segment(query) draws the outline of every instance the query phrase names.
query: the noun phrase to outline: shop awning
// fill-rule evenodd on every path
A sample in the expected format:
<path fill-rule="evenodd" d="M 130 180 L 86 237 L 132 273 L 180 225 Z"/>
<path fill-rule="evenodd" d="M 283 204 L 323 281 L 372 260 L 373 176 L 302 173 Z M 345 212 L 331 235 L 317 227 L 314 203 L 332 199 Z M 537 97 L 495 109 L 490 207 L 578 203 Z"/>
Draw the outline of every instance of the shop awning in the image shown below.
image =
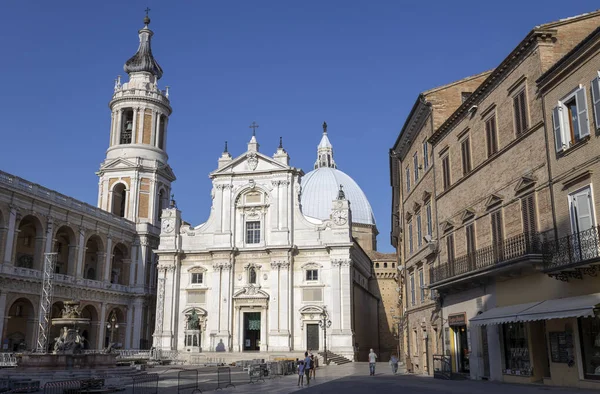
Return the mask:
<path fill-rule="evenodd" d="M 471 324 L 478 325 L 488 325 L 499 324 L 517 321 L 518 314 L 539 304 L 541 302 L 534 302 L 494 308 L 484 312 L 471 319 L 470 320 Z"/>
<path fill-rule="evenodd" d="M 565 318 L 594 316 L 594 309 L 600 306 L 600 293 L 588 295 L 558 299 L 494 308 L 479 315 L 471 319 L 470 322 L 475 325 L 485 325 L 500 324 L 510 322 L 522 322 Z"/>

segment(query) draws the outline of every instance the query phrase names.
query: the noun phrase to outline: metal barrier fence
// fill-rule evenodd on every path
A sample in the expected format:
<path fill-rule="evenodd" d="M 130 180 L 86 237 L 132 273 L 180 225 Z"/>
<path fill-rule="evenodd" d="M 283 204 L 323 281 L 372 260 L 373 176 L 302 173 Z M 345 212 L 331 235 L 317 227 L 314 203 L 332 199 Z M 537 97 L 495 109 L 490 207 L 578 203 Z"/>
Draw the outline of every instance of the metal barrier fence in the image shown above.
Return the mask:
<path fill-rule="evenodd" d="M 184 370 L 178 372 L 178 381 L 177 392 L 178 394 L 183 393 L 183 394 L 188 393 L 194 394 L 203 392 L 199 388 L 198 374 L 198 370 L 193 369 L 191 370 Z"/>
<path fill-rule="evenodd" d="M 229 387 L 235 387 L 231 380 L 231 368 L 227 367 L 219 367 L 217 371 L 217 386 L 216 390 L 217 390 Z"/>
<path fill-rule="evenodd" d="M 250 383 L 254 383 L 259 381 L 260 380 L 264 381 L 265 372 L 266 368 L 265 368 L 264 364 L 255 364 L 250 366 L 249 371 Z"/>
<path fill-rule="evenodd" d="M 132 390 L 133 394 L 158 394 L 158 382 L 159 378 L 158 374 L 151 374 L 136 376 L 132 377 L 133 381 Z"/>
<path fill-rule="evenodd" d="M 80 392 L 81 388 L 81 381 L 77 380 L 72 380 L 70 381 L 66 381 L 48 382 L 44 385 L 43 392 L 45 394 L 75 394 Z"/>
<path fill-rule="evenodd" d="M 14 353 L 0 353 L 0 367 L 16 367 L 17 365 L 17 359 Z"/>
<path fill-rule="evenodd" d="M 283 364 L 279 362 L 270 362 L 267 364 L 268 376 L 268 377 L 272 379 L 276 377 L 282 377 L 284 371 Z"/>

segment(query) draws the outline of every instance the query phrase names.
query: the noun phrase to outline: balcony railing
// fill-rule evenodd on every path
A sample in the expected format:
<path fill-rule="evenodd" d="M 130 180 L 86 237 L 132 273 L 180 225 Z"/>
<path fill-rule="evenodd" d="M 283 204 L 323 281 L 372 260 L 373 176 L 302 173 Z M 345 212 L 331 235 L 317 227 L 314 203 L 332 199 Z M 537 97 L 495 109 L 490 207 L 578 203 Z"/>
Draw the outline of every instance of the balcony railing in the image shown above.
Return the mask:
<path fill-rule="evenodd" d="M 600 258 L 600 225 L 578 233 L 574 233 L 556 240 L 550 240 L 543 243 L 543 263 L 545 271 L 550 271 L 568 268 L 589 263 Z"/>
<path fill-rule="evenodd" d="M 538 233 L 523 233 L 516 236 L 508 238 L 502 242 L 479 249 L 474 252 L 453 259 L 436 267 L 432 270 L 431 283 L 433 284 L 461 275 L 482 270 L 499 265 L 532 254 L 542 254 L 542 246 Z"/>

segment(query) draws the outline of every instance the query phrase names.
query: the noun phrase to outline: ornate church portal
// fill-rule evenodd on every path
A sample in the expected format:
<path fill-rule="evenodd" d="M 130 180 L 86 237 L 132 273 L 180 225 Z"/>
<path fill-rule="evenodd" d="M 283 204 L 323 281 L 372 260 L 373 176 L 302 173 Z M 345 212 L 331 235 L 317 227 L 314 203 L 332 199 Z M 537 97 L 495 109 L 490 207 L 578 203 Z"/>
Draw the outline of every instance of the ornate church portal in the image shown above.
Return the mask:
<path fill-rule="evenodd" d="M 377 341 L 378 324 L 356 325 L 354 316 L 357 312 L 366 321 L 376 321 L 376 303 L 376 299 L 369 292 L 369 280 L 372 276 L 372 262 L 353 237 L 354 210 L 361 221 L 360 237 L 365 234 L 365 228 L 376 234 L 373 216 L 364 194 L 352 179 L 337 169 L 331 145 L 324 128 L 314 172 L 305 175 L 313 180 L 304 187 L 302 170 L 291 166 L 289 157 L 281 143 L 272 157 L 260 153 L 256 135 L 252 136 L 246 152 L 234 158 L 225 149 L 218 161 L 218 168 L 210 174 L 212 181 L 212 207 L 207 221 L 194 227 L 184 222 L 175 204 L 162 211 L 158 272 L 158 290 L 154 346 L 160 349 L 189 354 L 204 352 L 287 352 L 322 351 L 324 340 L 319 324 L 319 317 L 325 306 L 329 312 L 332 324 L 327 331 L 327 342 L 329 350 L 354 360 L 354 342 L 359 341 L 366 347 L 371 340 Z M 368 311 L 354 312 L 360 306 Z"/>

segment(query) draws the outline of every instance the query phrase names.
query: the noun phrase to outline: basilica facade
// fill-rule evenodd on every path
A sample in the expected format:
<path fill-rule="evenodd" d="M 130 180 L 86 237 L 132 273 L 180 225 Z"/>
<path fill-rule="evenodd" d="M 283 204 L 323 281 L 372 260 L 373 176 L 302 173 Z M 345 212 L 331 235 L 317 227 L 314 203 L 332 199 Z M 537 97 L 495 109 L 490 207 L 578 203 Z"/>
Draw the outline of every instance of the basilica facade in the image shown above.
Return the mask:
<path fill-rule="evenodd" d="M 376 229 L 371 208 L 363 193 L 352 179 L 336 168 L 325 124 L 314 170 L 307 174 L 291 165 L 289 155 L 281 144 L 271 157 L 260 152 L 256 136 L 252 136 L 246 152 L 234 158 L 225 150 L 218 160 L 217 169 L 210 174 L 212 181 L 212 205 L 208 221 L 194 227 L 182 220 L 181 212 L 174 206 L 163 211 L 159 255 L 155 344 L 158 348 L 186 353 L 220 351 L 286 352 L 323 349 L 326 340 L 330 350 L 349 359 L 359 358 L 360 348 L 378 347 L 377 306 L 379 301 L 370 290 L 373 274 L 372 262 L 356 237 L 361 234 L 366 247 L 372 247 Z M 331 323 L 326 337 L 319 324 L 325 310 Z M 353 234 L 354 221 L 362 227 Z"/>

